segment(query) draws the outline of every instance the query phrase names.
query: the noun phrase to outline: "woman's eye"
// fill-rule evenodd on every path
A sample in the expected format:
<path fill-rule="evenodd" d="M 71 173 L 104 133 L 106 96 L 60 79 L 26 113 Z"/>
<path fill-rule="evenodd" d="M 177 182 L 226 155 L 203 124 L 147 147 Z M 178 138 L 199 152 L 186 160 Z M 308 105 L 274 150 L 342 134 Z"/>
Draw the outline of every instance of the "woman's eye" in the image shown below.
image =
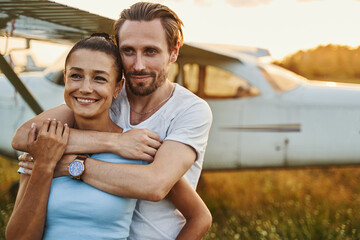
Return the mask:
<path fill-rule="evenodd" d="M 107 81 L 106 78 L 99 76 L 97 76 L 96 75 L 95 80 L 100 81 Z"/>
<path fill-rule="evenodd" d="M 72 74 L 69 76 L 73 79 L 80 79 L 82 76 L 79 74 Z"/>

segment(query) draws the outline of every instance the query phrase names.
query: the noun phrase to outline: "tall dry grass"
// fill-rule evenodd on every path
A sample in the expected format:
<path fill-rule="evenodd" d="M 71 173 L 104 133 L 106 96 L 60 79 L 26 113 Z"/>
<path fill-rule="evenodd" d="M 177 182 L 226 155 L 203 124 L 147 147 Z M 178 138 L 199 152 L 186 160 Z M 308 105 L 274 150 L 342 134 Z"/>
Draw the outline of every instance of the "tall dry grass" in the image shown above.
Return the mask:
<path fill-rule="evenodd" d="M 13 183 L 16 183 L 19 179 L 17 172 L 18 167 L 16 162 L 6 158 L 0 156 L 0 239 L 5 239 L 4 231 L 12 211 L 14 199 L 11 193 L 10 194 L 11 188 Z"/>
<path fill-rule="evenodd" d="M 213 215 L 213 226 L 204 239 L 219 239 L 223 240 L 230 239 L 360 239 L 360 167 L 335 167 L 323 169 L 301 169 L 224 172 L 213 172 L 203 173 L 198 191 L 207 204 Z"/>
<path fill-rule="evenodd" d="M 323 169 L 256 170 L 225 172 L 204 172 L 199 183 L 198 191 L 212 212 L 213 218 L 213 225 L 204 238 L 205 240 L 214 239 L 224 240 L 243 239 L 269 239 L 273 240 L 316 239 L 360 239 L 360 167 L 335 167 Z M 7 193 L 12 183 L 18 179 L 16 162 L 11 161 L 0 158 L 0 239 L 4 239 L 4 230 L 12 210 L 13 202 Z"/>

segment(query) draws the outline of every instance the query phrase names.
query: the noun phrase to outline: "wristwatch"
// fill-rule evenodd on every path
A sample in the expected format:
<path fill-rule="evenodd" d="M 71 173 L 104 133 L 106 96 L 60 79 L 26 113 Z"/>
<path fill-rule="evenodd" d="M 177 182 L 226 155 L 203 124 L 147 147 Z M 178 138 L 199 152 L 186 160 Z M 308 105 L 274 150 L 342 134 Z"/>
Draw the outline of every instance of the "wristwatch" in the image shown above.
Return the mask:
<path fill-rule="evenodd" d="M 85 170 L 85 161 L 87 158 L 87 156 L 83 155 L 78 155 L 74 160 L 74 161 L 70 163 L 69 168 L 69 173 L 72 178 L 76 179 L 81 180 L 81 176 L 82 176 Z"/>

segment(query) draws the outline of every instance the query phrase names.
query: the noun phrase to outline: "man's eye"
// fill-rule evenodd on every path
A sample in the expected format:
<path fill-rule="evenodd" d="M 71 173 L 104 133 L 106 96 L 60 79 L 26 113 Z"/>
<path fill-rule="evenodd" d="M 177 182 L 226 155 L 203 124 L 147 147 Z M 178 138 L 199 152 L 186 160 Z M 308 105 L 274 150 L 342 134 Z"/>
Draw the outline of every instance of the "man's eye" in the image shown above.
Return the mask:
<path fill-rule="evenodd" d="M 133 50 L 129 48 L 126 48 L 122 49 L 122 52 L 127 55 L 131 55 L 133 52 Z"/>
<path fill-rule="evenodd" d="M 158 52 L 154 49 L 147 49 L 146 52 L 151 55 L 155 54 L 156 53 Z"/>

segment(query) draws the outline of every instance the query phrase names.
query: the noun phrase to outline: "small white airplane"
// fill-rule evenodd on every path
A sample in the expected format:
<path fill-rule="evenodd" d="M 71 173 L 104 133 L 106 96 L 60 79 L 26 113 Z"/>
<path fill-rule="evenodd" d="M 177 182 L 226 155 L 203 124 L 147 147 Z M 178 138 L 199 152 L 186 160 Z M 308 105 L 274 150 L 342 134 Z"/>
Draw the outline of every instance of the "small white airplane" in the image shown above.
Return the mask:
<path fill-rule="evenodd" d="M 284 69 L 263 61 L 258 57 L 269 55 L 266 50 L 206 44 L 186 43 L 181 49 L 179 59 L 172 67 L 170 79 L 184 86 L 207 101 L 212 109 L 214 118 L 211 130 L 204 163 L 204 170 L 298 167 L 360 164 L 360 85 L 310 81 Z M 59 42 L 66 40 L 75 41 L 92 32 L 105 31 L 111 33 L 111 28 L 106 29 L 100 26 L 85 30 L 77 25 L 76 17 L 81 15 L 82 23 L 88 27 L 91 18 L 108 24 L 114 20 L 109 19 L 53 2 L 43 1 L 47 5 L 46 12 L 38 11 L 36 16 L 31 15 L 32 24 L 40 23 L 44 30 L 39 37 L 26 30 L 24 35 L 19 31 L 18 35 L 40 39 L 46 37 Z M 0 152 L 8 156 L 16 156 L 16 152 L 12 149 L 10 143 L 15 130 L 26 120 L 35 116 L 28 104 L 33 105 L 31 100 L 25 101 L 3 75 L 0 79 L 0 119 L 1 123 Z M 63 85 L 62 72 L 64 61 L 63 57 L 43 72 L 23 73 L 18 75 L 44 110 L 63 103 Z M 26 2 L 26 10 L 12 1 L 0 1 L 0 8 L 3 14 L 18 16 L 16 20 L 26 19 L 39 7 L 34 3 Z M 59 20 L 46 25 L 51 15 L 46 13 L 52 7 Z M 25 4 L 23 1 L 13 1 L 19 3 Z M 9 28 L 9 24 L 3 31 Z"/>

